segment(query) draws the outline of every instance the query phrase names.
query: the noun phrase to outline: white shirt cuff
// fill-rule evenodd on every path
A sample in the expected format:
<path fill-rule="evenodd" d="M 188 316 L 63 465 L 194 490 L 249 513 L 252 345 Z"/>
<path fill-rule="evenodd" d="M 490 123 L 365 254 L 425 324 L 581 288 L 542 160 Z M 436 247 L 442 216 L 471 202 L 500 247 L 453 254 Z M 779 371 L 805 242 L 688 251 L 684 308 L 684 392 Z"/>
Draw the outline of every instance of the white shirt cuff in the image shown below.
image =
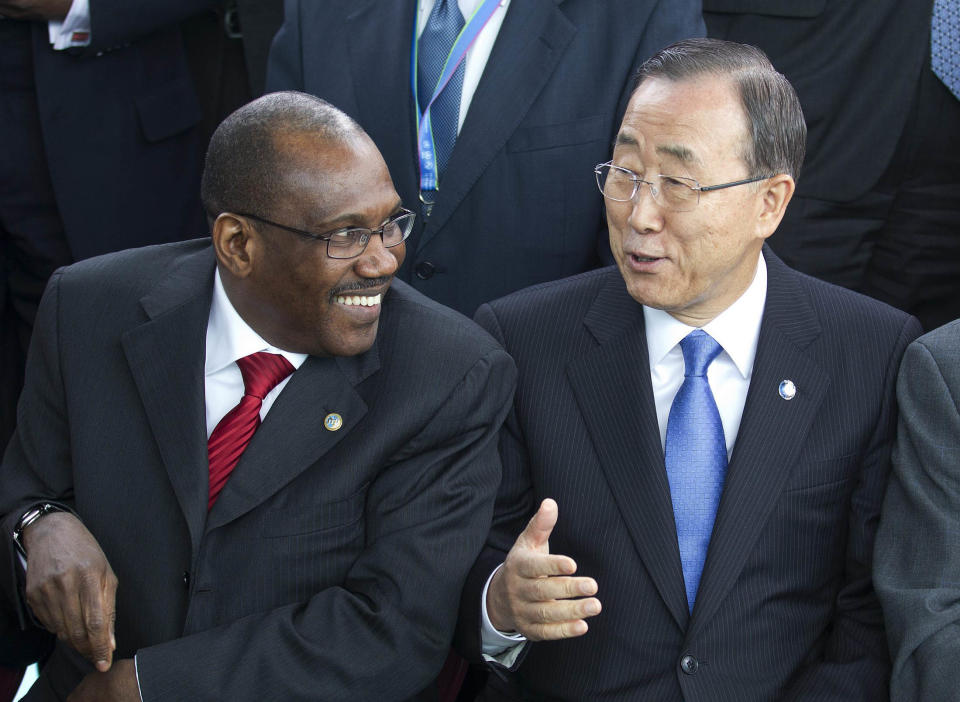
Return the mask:
<path fill-rule="evenodd" d="M 91 34 L 91 25 L 89 7 L 89 0 L 72 0 L 71 8 L 63 21 L 54 20 L 48 21 L 48 30 L 49 40 L 55 50 L 61 50 L 76 47 L 84 47 L 89 45 Z"/>
<path fill-rule="evenodd" d="M 501 563 L 490 575 L 483 589 L 481 597 L 481 633 L 482 653 L 485 660 L 498 663 L 508 668 L 512 667 L 527 641 L 523 635 L 518 633 L 505 633 L 496 629 L 490 621 L 487 608 L 487 593 L 493 577 L 502 566 Z"/>

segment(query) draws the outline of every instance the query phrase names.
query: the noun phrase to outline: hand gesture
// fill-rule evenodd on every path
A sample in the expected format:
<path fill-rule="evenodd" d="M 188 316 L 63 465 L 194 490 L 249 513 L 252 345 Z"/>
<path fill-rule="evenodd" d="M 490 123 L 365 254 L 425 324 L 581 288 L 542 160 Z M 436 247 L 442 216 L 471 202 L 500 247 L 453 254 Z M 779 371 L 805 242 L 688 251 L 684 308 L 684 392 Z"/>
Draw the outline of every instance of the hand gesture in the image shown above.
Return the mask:
<path fill-rule="evenodd" d="M 600 600 L 591 596 L 597 593 L 597 583 L 590 577 L 572 577 L 578 567 L 570 557 L 550 553 L 548 540 L 558 518 L 558 507 L 553 499 L 545 499 L 509 552 L 503 565 L 494 576 L 487 591 L 487 610 L 492 625 L 500 631 L 517 631 L 530 640 L 560 639 L 583 635 L 588 629 L 585 618 L 598 614 L 601 610 Z"/>
<path fill-rule="evenodd" d="M 23 541 L 27 552 L 26 599 L 38 621 L 89 660 L 102 672 L 109 670 L 115 645 L 114 633 L 116 578 L 99 544 L 78 518 L 67 512 L 57 512 L 43 517 L 24 530 Z"/>

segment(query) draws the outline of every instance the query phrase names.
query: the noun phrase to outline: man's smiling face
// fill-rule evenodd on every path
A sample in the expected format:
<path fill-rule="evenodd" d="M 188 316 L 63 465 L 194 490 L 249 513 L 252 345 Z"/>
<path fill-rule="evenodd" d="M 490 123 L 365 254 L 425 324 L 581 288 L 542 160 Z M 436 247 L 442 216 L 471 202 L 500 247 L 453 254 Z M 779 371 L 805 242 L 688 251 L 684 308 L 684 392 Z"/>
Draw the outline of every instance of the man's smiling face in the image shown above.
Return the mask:
<path fill-rule="evenodd" d="M 261 252 L 246 285 L 257 308 L 254 328 L 270 343 L 286 350 L 324 356 L 352 356 L 368 350 L 376 338 L 382 299 L 405 256 L 405 244 L 385 249 L 380 234 L 373 235 L 364 252 L 353 259 L 334 259 L 327 256 L 327 241 L 309 239 L 267 224 L 256 223 Z M 265 217 L 288 226 L 322 235 L 346 227 L 377 229 L 400 210 L 400 201 L 381 155 L 367 135 L 360 134 L 337 143 L 307 134 L 298 134 L 276 145 L 288 163 L 283 173 L 283 195 Z"/>

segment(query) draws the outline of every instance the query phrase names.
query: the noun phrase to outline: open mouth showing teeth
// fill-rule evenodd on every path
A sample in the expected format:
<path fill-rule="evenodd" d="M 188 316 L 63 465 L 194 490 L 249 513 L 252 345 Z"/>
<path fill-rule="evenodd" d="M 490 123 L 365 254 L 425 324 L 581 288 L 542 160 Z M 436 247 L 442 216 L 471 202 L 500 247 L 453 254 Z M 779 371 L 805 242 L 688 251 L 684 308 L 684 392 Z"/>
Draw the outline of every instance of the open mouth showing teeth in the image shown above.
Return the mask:
<path fill-rule="evenodd" d="M 337 303 L 349 306 L 373 306 L 381 304 L 382 295 L 378 294 L 373 296 L 362 296 L 356 295 L 338 296 L 336 299 Z"/>
<path fill-rule="evenodd" d="M 636 255 L 632 255 L 634 259 L 641 262 L 650 262 L 655 261 L 660 259 L 657 257 L 649 257 Z"/>

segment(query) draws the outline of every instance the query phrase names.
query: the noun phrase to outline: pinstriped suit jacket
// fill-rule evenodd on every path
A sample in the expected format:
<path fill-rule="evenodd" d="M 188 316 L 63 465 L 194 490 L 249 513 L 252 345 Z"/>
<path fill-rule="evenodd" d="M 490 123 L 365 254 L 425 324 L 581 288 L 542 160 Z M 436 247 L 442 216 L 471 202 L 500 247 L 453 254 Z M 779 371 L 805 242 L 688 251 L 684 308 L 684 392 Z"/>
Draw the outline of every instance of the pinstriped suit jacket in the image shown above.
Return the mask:
<path fill-rule="evenodd" d="M 518 364 L 519 382 L 514 407 L 500 436 L 504 475 L 493 532 L 465 590 L 461 630 L 477 632 L 479 590 L 542 498 L 556 498 L 560 519 L 551 539 L 551 550 L 575 558 L 579 574 L 596 577 L 604 609 L 581 639 L 533 644 L 508 682 L 491 675 L 488 696 L 539 699 L 715 702 L 792 699 L 877 701 L 885 698 L 889 668 L 880 609 L 872 587 L 871 566 L 875 528 L 886 481 L 895 422 L 894 381 L 902 352 L 920 330 L 916 320 L 883 304 L 791 271 L 765 248 L 769 274 L 767 298 L 752 379 L 730 464 L 694 611 L 688 615 L 673 515 L 651 387 L 641 306 L 629 296 L 618 270 L 609 268 L 532 288 L 481 307 L 476 318 L 501 341 Z M 786 402 L 777 391 L 784 378 L 796 383 L 797 396 Z M 476 657 L 479 644 L 475 636 L 463 643 Z"/>
<path fill-rule="evenodd" d="M 212 510 L 207 511 L 207 462 L 203 388 L 204 347 L 215 260 L 209 239 L 121 252 L 64 268 L 52 278 L 38 315 L 17 431 L 0 466 L 0 510 L 6 535 L 28 503 L 54 499 L 71 504 L 101 545 L 119 579 L 116 626 L 117 658 L 136 657 L 143 701 L 396 700 L 411 698 L 432 683 L 449 649 L 461 585 L 487 534 L 499 475 L 495 436 L 509 404 L 516 372 L 499 345 L 468 320 L 396 282 L 385 298 L 376 342 L 370 350 L 355 357 L 310 357 L 291 377 L 245 451 Z M 91 667 L 59 643 L 29 700 L 62 700 Z M 2 586 L 12 591 L 13 550 L 10 538 L 0 540 Z M 323 420 L 330 411 L 342 415 L 342 428 L 328 432 Z"/>

